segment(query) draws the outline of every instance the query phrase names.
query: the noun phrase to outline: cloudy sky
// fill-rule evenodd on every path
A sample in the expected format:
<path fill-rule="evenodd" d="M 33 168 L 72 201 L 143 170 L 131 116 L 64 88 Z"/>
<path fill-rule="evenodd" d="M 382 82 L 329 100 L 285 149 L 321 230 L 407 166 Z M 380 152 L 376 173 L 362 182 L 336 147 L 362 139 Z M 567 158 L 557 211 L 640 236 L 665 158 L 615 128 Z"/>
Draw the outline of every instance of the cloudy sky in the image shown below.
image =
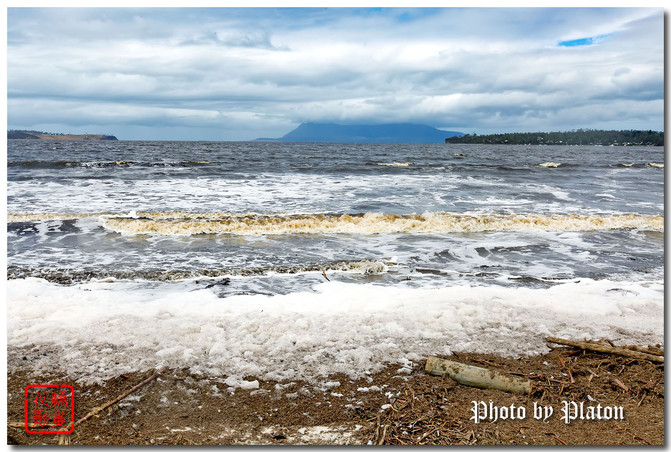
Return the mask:
<path fill-rule="evenodd" d="M 109 133 L 123 139 L 236 140 L 283 136 L 302 122 L 373 123 L 412 122 L 468 133 L 569 130 L 579 128 L 664 130 L 664 12 L 662 8 L 470 8 L 192 8 L 9 8 L 7 12 L 7 118 L 9 128 L 78 133 Z"/>

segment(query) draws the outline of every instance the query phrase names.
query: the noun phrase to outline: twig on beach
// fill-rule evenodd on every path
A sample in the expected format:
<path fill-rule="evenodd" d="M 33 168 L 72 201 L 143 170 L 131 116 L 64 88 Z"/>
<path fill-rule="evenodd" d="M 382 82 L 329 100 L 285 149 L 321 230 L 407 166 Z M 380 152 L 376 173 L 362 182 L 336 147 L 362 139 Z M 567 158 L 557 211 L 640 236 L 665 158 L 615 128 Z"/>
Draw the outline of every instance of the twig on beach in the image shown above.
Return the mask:
<path fill-rule="evenodd" d="M 111 401 L 93 409 L 86 415 L 74 423 L 74 426 L 81 424 L 96 415 L 119 402 L 138 389 L 152 381 L 166 371 L 167 367 L 163 367 L 151 376 L 141 382 Z M 58 445 L 70 445 L 70 438 L 71 434 L 64 434 L 59 436 Z M 73 426 L 71 422 L 69 427 Z M 13 427 L 14 423 L 9 425 Z"/>
<path fill-rule="evenodd" d="M 613 378 L 613 382 L 618 386 L 623 389 L 627 392 L 629 391 L 629 388 L 617 378 Z"/>
<path fill-rule="evenodd" d="M 561 356 L 557 356 L 557 358 L 559 362 L 560 363 L 562 368 L 565 368 L 566 366 L 562 359 L 561 360 Z"/>
<path fill-rule="evenodd" d="M 545 434 L 554 438 L 562 444 L 565 445 L 567 445 L 568 444 L 564 441 L 553 432 L 546 432 Z"/>
<path fill-rule="evenodd" d="M 651 443 L 647 440 L 637 435 L 630 430 L 630 428 L 626 427 L 622 427 L 618 424 L 616 422 L 616 430 L 624 431 L 624 432 L 629 434 L 630 435 L 635 439 L 647 443 L 645 444 L 651 445 Z"/>
<path fill-rule="evenodd" d="M 77 421 L 74 425 L 76 426 L 86 421 L 97 414 L 122 400 L 129 395 L 136 391 L 136 390 L 152 381 L 166 371 L 167 367 L 163 367 L 150 377 L 146 379 L 111 401 L 105 404 L 95 408 L 82 418 Z"/>
<path fill-rule="evenodd" d="M 86 421 L 92 417 L 98 414 L 106 409 L 111 407 L 125 398 L 134 392 L 138 389 L 152 381 L 162 374 L 168 367 L 163 367 L 150 377 L 141 382 L 111 401 L 92 410 L 86 415 L 74 423 L 74 426 L 78 425 Z M 63 434 L 59 436 L 59 445 L 70 445 L 70 438 L 71 434 Z M 63 427 L 62 425 L 48 424 L 44 425 L 36 424 L 28 424 L 27 426 L 32 428 L 41 427 Z M 18 428 L 26 428 L 26 423 L 9 423 L 7 427 Z M 72 427 L 73 423 L 69 423 L 68 428 Z"/>
<path fill-rule="evenodd" d="M 646 398 L 647 394 L 644 394 L 640 401 L 638 402 L 637 406 L 640 407 L 645 398 Z"/>
<path fill-rule="evenodd" d="M 8 427 L 20 429 L 24 429 L 26 426 L 30 428 L 39 428 L 43 427 L 56 428 L 62 428 L 63 426 L 64 425 L 50 424 L 43 424 L 31 423 L 25 424 L 25 422 L 10 422 L 12 423 L 8 423 Z"/>
<path fill-rule="evenodd" d="M 377 443 L 377 441 L 380 435 L 379 433 L 380 427 L 380 415 L 378 412 L 376 419 L 376 429 L 374 439 L 374 443 Z"/>
<path fill-rule="evenodd" d="M 621 347 L 612 346 L 608 346 L 596 343 L 580 341 L 575 341 L 553 337 L 547 337 L 546 340 L 548 342 L 576 347 L 585 350 L 618 355 L 631 358 L 642 359 L 655 362 L 664 363 L 664 356 L 633 350 Z"/>
<path fill-rule="evenodd" d="M 472 360 L 481 364 L 488 365 L 499 368 L 502 368 L 502 366 L 492 362 L 486 360 L 482 360 L 473 358 Z"/>
<path fill-rule="evenodd" d="M 380 445 L 384 444 L 384 442 L 387 432 L 387 430 L 389 426 L 386 423 L 383 427 L 383 429 L 381 437 L 379 441 L 378 440 L 378 445 Z"/>

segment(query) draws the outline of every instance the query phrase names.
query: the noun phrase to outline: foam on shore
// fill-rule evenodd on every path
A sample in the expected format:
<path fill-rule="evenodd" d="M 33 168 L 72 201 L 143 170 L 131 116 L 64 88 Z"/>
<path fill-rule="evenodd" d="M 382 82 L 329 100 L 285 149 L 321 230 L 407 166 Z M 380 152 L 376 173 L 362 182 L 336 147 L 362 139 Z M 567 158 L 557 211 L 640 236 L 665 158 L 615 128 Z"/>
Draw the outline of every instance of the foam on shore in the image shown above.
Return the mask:
<path fill-rule="evenodd" d="M 274 296 L 242 294 L 221 300 L 213 291 L 173 283 L 147 284 L 128 282 L 96 282 L 64 287 L 34 278 L 7 281 L 8 367 L 15 365 L 39 371 L 58 371 L 84 382 L 106 379 L 120 374 L 164 365 L 217 376 L 287 380 L 299 379 L 314 380 L 339 372 L 356 378 L 381 369 L 389 363 L 421 360 L 426 355 L 465 351 L 515 356 L 544 352 L 546 336 L 560 336 L 575 339 L 608 339 L 643 345 L 664 342 L 664 289 L 662 281 L 574 280 L 545 289 L 459 286 L 425 289 L 323 281 L 306 291 Z M 30 354 L 28 362 L 20 357 Z"/>

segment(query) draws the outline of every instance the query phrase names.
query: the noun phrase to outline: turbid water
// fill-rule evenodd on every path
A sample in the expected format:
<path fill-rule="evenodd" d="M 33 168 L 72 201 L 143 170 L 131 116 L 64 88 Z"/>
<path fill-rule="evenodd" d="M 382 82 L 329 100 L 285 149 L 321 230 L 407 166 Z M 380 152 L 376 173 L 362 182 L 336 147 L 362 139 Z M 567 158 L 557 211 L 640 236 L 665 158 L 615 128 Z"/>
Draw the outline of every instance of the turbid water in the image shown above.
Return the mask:
<path fill-rule="evenodd" d="M 107 373 L 164 364 L 229 375 L 292 378 L 304 374 L 322 375 L 347 369 L 372 370 L 387 362 L 416 358 L 429 351 L 464 350 L 513 354 L 541 351 L 543 334 L 624 337 L 642 341 L 663 339 L 664 219 L 664 148 L 640 147 L 264 143 L 258 142 L 56 142 L 41 140 L 8 141 L 8 339 L 10 348 L 42 345 L 65 350 L 70 362 L 60 363 L 49 355 L 36 365 L 61 367 L 85 378 L 104 364 Z"/>

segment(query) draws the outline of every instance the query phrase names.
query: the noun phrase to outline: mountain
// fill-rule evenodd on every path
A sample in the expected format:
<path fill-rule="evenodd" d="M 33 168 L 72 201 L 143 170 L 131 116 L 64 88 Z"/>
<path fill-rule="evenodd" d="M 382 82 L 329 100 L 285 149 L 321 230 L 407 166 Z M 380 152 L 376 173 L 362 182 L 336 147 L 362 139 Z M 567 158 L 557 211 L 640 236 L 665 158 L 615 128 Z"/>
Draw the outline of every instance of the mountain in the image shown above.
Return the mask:
<path fill-rule="evenodd" d="M 83 134 L 79 135 L 75 134 L 60 134 L 36 131 L 28 130 L 9 130 L 7 134 L 7 139 L 28 139 L 51 140 L 73 140 L 77 141 L 100 140 L 117 140 L 116 136 L 97 134 Z"/>
<path fill-rule="evenodd" d="M 459 132 L 440 130 L 427 125 L 403 123 L 372 125 L 342 125 L 330 123 L 302 123 L 297 128 L 280 138 L 259 138 L 258 141 L 305 142 L 373 143 L 444 143 L 446 138 L 465 135 Z"/>

